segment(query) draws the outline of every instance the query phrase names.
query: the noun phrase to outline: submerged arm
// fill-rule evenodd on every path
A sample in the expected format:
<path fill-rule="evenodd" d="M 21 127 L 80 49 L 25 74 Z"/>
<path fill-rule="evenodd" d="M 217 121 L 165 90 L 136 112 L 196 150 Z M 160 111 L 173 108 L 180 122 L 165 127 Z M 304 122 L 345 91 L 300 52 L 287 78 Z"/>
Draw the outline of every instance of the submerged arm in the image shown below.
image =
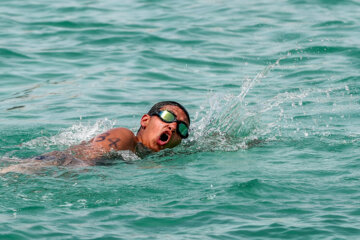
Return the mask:
<path fill-rule="evenodd" d="M 32 173 L 44 167 L 58 165 L 66 165 L 76 158 L 86 165 L 93 165 L 93 160 L 99 159 L 112 151 L 126 150 L 135 151 L 137 140 L 134 134 L 129 130 L 125 128 L 115 128 L 99 135 L 87 142 L 84 142 L 78 145 L 71 147 L 64 151 L 56 151 L 48 153 L 32 159 L 26 162 L 6 167 L 0 170 L 0 174 L 4 174 L 8 172 Z M 60 163 L 56 160 L 61 160 L 61 163 Z M 50 161 L 48 157 L 50 157 Z"/>

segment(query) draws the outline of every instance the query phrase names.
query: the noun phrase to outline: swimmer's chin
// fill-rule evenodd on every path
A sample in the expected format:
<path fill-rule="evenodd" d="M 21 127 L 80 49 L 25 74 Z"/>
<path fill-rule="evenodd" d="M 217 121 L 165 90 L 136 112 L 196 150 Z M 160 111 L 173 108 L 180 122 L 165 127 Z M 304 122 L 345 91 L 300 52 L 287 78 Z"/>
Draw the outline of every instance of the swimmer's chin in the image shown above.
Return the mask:
<path fill-rule="evenodd" d="M 170 135 L 168 140 L 164 141 L 159 137 L 156 141 L 154 141 L 150 144 L 141 144 L 144 146 L 149 150 L 153 152 L 159 152 L 166 149 L 171 148 L 173 148 L 177 146 L 179 144 L 174 144 L 170 142 L 171 135 Z"/>
<path fill-rule="evenodd" d="M 158 152 L 163 150 L 167 148 L 169 148 L 164 145 L 162 145 L 157 142 L 156 141 L 153 145 L 149 146 L 143 145 L 151 151 L 154 152 Z"/>
<path fill-rule="evenodd" d="M 156 152 L 158 152 L 165 149 L 170 148 L 171 148 L 170 143 L 172 136 L 172 132 L 170 131 L 163 131 L 158 137 L 155 144 L 153 144 L 157 147 L 152 149 Z"/>

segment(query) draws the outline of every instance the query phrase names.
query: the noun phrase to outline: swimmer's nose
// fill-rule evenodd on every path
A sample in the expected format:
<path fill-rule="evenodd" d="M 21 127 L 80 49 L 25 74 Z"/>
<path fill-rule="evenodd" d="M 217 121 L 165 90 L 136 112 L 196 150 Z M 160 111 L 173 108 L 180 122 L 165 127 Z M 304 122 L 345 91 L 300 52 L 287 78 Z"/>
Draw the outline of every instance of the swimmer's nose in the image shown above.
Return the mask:
<path fill-rule="evenodd" d="M 171 130 L 173 132 L 175 132 L 177 125 L 176 124 L 178 123 L 174 122 L 173 123 L 169 123 L 168 126 L 170 131 Z"/>

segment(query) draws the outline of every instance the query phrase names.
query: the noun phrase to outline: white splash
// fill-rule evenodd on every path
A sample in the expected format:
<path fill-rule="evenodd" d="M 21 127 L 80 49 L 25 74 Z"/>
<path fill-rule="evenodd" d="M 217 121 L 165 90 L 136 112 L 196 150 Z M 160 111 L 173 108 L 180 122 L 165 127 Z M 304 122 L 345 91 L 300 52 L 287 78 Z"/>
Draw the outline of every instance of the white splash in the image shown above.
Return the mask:
<path fill-rule="evenodd" d="M 99 120 L 93 124 L 88 123 L 85 125 L 81 122 L 70 127 L 65 129 L 60 130 L 58 134 L 53 136 L 47 137 L 46 136 L 40 137 L 34 139 L 24 143 L 21 145 L 22 147 L 39 149 L 40 148 L 44 148 L 48 151 L 51 147 L 64 148 L 77 144 L 78 144 L 82 141 L 87 141 L 99 134 L 113 128 L 117 121 L 113 121 L 106 119 Z"/>
<path fill-rule="evenodd" d="M 260 125 L 258 121 L 261 113 L 255 111 L 248 108 L 245 103 L 245 99 L 250 90 L 275 67 L 279 65 L 281 60 L 286 58 L 286 56 L 280 58 L 274 63 L 267 66 L 253 78 L 248 78 L 244 80 L 241 88 L 241 92 L 237 95 L 225 95 L 214 94 L 209 97 L 209 107 L 207 108 L 202 107 L 200 111 L 195 114 L 195 118 L 192 128 L 191 126 L 192 134 L 188 142 L 185 143 L 186 147 L 192 145 L 196 146 L 196 150 L 205 151 L 213 151 L 217 150 L 228 151 L 235 151 L 241 149 L 245 149 L 253 145 L 253 143 L 258 142 L 258 134 Z M 271 103 L 269 107 L 269 110 L 271 107 Z"/>

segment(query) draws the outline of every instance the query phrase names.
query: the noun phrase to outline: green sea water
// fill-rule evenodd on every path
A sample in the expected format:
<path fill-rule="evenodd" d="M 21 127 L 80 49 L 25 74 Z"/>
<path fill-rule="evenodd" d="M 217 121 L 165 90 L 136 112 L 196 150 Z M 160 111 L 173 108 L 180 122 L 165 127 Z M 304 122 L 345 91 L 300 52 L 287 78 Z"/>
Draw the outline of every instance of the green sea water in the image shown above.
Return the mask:
<path fill-rule="evenodd" d="M 0 176 L 0 239 L 360 239 L 360 2 L 356 0 L 270 0 L 248 1 L 202 0 L 189 1 L 111 0 L 51 1 L 39 0 L 21 1 L 1 0 L 0 6 L 0 168 L 26 162 L 28 158 L 54 150 L 62 150 L 114 127 L 126 127 L 136 132 L 141 117 L 156 102 L 166 100 L 180 101 L 189 111 L 192 120 L 190 137 L 181 146 L 140 159 L 124 151 L 125 161 L 119 159 L 114 165 L 82 168 L 51 167 L 28 173 L 8 173 Z"/>

